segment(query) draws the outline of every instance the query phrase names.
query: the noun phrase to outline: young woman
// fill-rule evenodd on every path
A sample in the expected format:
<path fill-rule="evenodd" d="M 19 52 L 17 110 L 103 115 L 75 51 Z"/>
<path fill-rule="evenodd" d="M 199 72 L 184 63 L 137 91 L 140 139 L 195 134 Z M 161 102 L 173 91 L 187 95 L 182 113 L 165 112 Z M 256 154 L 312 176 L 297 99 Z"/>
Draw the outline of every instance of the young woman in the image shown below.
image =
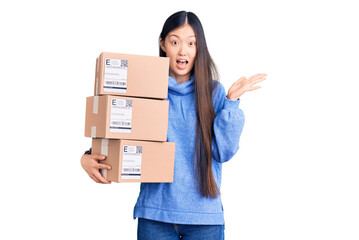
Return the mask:
<path fill-rule="evenodd" d="M 138 218 L 138 239 L 142 240 L 151 239 L 197 239 L 215 240 L 224 239 L 224 222 L 223 209 L 220 195 L 222 164 L 232 158 L 238 149 L 239 140 L 244 124 L 244 114 L 239 108 L 239 98 L 244 93 L 261 87 L 253 85 L 264 80 L 267 74 L 257 74 L 249 78 L 243 77 L 233 83 L 227 94 L 222 84 L 216 80 L 217 71 L 208 51 L 202 26 L 197 16 L 190 12 L 181 11 L 173 14 L 165 22 L 159 39 L 160 55 L 170 57 L 170 67 L 168 92 L 169 108 L 168 134 L 167 141 L 176 143 L 174 178 L 173 183 L 141 183 L 141 190 L 134 211 L 134 218 Z M 106 157 L 86 154 L 81 159 L 82 166 L 93 180 L 100 183 L 110 183 L 99 174 L 99 168 L 110 168 L 98 162 Z"/>

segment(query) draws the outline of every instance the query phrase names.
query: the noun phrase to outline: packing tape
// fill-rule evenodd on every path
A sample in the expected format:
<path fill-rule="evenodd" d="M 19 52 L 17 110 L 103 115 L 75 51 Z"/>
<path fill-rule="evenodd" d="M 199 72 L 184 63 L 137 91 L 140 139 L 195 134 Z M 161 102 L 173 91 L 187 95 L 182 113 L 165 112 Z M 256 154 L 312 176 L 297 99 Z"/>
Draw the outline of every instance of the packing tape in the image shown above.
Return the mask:
<path fill-rule="evenodd" d="M 94 96 L 93 101 L 93 114 L 98 114 L 98 106 L 99 96 Z"/>
<path fill-rule="evenodd" d="M 96 59 L 96 63 L 97 69 L 96 69 L 98 73 L 99 71 L 99 58 Z"/>
<path fill-rule="evenodd" d="M 107 156 L 108 154 L 108 147 L 109 139 L 102 139 L 101 142 L 101 155 L 103 155 Z M 107 169 L 100 169 L 100 172 L 102 176 L 106 179 L 107 179 Z"/>
<path fill-rule="evenodd" d="M 91 138 L 96 138 L 96 126 L 91 126 Z"/>
<path fill-rule="evenodd" d="M 96 77 L 96 82 L 95 80 L 96 84 L 95 95 L 98 95 L 98 86 L 99 82 L 98 81 L 98 77 Z"/>
<path fill-rule="evenodd" d="M 108 154 L 108 143 L 109 143 L 108 139 L 102 139 L 101 144 L 101 155 L 103 155 L 107 156 Z"/>

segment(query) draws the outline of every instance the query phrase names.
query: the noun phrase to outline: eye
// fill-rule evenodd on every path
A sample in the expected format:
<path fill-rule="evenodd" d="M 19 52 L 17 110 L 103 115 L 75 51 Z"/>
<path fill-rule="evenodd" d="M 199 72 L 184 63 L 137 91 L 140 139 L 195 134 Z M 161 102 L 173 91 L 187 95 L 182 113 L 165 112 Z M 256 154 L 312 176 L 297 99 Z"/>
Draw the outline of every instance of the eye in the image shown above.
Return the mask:
<path fill-rule="evenodd" d="M 195 44 L 195 42 L 190 42 L 189 44 L 190 46 L 194 46 Z"/>
<path fill-rule="evenodd" d="M 172 41 L 172 44 L 177 45 L 178 45 L 178 42 L 176 41 Z"/>

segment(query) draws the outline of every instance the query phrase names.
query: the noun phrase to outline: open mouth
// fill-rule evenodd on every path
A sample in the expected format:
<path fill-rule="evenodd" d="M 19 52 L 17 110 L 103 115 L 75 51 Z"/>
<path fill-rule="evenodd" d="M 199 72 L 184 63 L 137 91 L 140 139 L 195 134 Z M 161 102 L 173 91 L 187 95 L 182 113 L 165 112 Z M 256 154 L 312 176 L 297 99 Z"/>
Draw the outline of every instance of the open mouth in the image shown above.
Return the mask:
<path fill-rule="evenodd" d="M 188 64 L 188 61 L 186 60 L 178 60 L 176 61 L 179 68 L 181 69 L 185 69 L 187 64 Z"/>

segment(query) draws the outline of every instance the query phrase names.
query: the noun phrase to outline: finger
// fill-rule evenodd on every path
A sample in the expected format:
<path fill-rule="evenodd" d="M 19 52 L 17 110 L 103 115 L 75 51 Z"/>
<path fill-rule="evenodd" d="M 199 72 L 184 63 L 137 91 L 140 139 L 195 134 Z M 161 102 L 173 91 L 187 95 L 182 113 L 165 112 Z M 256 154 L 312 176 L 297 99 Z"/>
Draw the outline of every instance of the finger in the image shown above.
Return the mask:
<path fill-rule="evenodd" d="M 99 169 L 106 169 L 110 170 L 111 168 L 112 167 L 106 164 L 98 164 L 95 166 Z"/>
<path fill-rule="evenodd" d="M 250 81 L 256 80 L 259 79 L 265 78 L 265 76 L 260 74 L 261 75 L 256 74 L 258 75 L 254 75 L 247 79 Z"/>
<path fill-rule="evenodd" d="M 93 178 L 93 181 L 97 182 L 95 183 L 99 183 L 99 182 L 96 177 L 92 174 L 89 174 L 89 176 L 92 180 Z"/>
<path fill-rule="evenodd" d="M 264 78 L 268 75 L 264 73 L 260 74 L 256 74 L 250 77 L 251 78 Z"/>
<path fill-rule="evenodd" d="M 261 79 L 256 79 L 251 81 L 251 84 L 254 85 L 255 84 L 263 81 L 267 79 L 263 78 L 259 78 Z"/>
<path fill-rule="evenodd" d="M 265 74 L 256 74 L 248 78 L 243 77 L 237 80 L 235 83 L 237 83 L 237 84 L 242 82 L 245 81 L 251 81 L 255 79 L 262 78 L 264 78 L 268 75 L 264 73 Z"/>
<path fill-rule="evenodd" d="M 259 76 L 267 76 L 267 74 L 265 73 L 262 73 L 258 74 L 253 75 L 253 77 L 256 76 L 256 77 Z"/>
<path fill-rule="evenodd" d="M 99 171 L 95 171 L 94 174 L 96 178 L 101 182 L 99 183 L 111 183 L 109 181 L 104 178 L 103 177 L 100 173 Z"/>
<path fill-rule="evenodd" d="M 106 158 L 106 156 L 102 155 L 90 155 L 94 158 L 92 159 L 101 160 L 105 160 Z"/>
<path fill-rule="evenodd" d="M 256 86 L 254 87 L 253 87 L 247 90 L 247 91 L 251 91 L 261 88 L 261 86 Z"/>

